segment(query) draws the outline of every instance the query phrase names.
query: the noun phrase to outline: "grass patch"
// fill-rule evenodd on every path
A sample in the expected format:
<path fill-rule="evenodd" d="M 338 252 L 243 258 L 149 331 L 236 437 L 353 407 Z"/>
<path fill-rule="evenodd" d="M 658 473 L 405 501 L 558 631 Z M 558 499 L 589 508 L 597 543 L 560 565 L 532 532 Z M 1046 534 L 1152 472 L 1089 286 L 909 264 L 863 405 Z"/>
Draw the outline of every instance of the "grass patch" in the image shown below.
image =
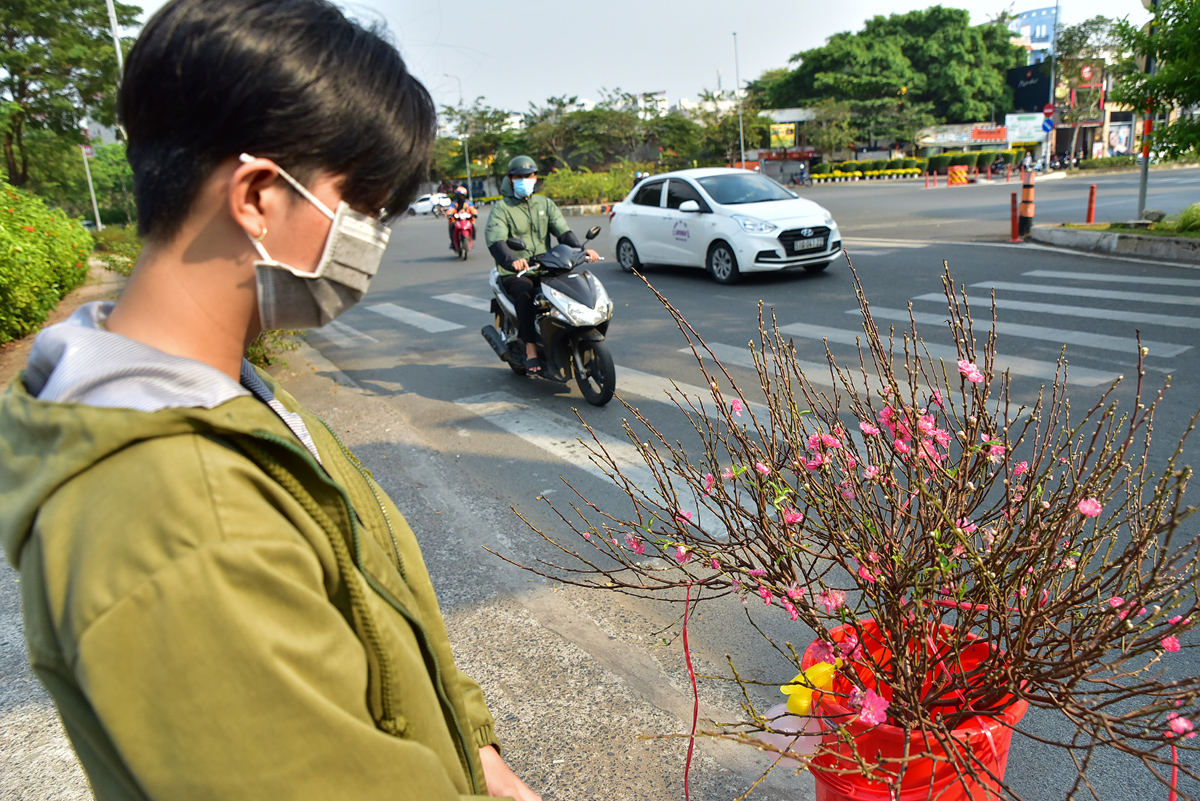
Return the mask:
<path fill-rule="evenodd" d="M 1066 227 L 1083 230 L 1162 237 L 1200 239 L 1200 231 L 1177 231 L 1169 222 L 1165 221 L 1161 223 L 1154 223 L 1148 228 L 1140 228 L 1111 223 L 1085 224 L 1067 224 Z"/>

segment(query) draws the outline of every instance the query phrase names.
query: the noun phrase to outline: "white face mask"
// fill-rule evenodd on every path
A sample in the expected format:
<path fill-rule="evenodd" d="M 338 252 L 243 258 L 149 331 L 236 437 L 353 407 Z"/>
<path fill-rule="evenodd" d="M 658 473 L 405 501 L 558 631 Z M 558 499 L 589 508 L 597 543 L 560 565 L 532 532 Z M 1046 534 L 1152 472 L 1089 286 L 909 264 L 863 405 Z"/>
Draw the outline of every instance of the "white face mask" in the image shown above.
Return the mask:
<path fill-rule="evenodd" d="M 372 278 L 376 274 L 390 236 L 390 229 L 379 221 L 355 211 L 343 201 L 339 203 L 336 213 L 331 210 L 288 173 L 279 168 L 279 174 L 333 222 L 315 272 L 305 272 L 271 258 L 261 243 L 249 237 L 262 260 L 255 261 L 257 297 L 261 324 L 265 330 L 317 328 L 323 326 L 359 302 L 366 293 Z M 242 153 L 241 162 L 253 161 L 253 157 Z"/>

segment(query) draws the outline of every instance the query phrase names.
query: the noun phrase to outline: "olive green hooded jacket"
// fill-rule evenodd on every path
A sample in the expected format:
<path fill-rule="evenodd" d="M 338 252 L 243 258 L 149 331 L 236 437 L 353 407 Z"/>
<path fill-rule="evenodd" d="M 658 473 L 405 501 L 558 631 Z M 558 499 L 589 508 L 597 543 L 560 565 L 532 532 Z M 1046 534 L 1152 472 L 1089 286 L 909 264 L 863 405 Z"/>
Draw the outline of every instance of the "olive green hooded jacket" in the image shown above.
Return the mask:
<path fill-rule="evenodd" d="M 210 408 L 170 408 L 152 412 L 38 401 L 17 378 L 0 401 L 0 544 L 20 575 L 26 637 L 33 669 L 52 695 L 99 801 L 122 799 L 279 799 L 454 799 L 487 793 L 477 749 L 495 742 L 493 721 L 477 684 L 458 671 L 417 540 L 395 506 L 332 431 L 263 375 L 264 380 L 287 409 L 299 412 L 317 444 L 324 470 L 269 406 L 247 395 Z"/>
<path fill-rule="evenodd" d="M 491 207 L 485 231 L 485 244 L 490 249 L 494 244 L 515 237 L 523 239 L 527 248 L 522 251 L 512 251 L 514 257 L 526 259 L 547 252 L 552 245 L 550 236 L 561 237 L 571 230 L 561 211 L 552 200 L 540 194 L 534 194 L 523 200 L 515 196 L 511 180 L 506 177 L 500 182 L 501 199 Z M 516 274 L 508 265 L 497 262 L 498 271 L 502 277 Z"/>

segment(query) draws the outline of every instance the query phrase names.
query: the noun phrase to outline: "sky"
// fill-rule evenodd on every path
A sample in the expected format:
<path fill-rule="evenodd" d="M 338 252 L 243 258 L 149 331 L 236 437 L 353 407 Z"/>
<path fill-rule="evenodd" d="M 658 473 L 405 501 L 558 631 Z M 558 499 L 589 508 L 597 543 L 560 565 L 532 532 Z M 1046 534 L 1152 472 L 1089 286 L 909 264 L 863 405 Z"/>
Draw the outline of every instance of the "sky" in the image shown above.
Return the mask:
<path fill-rule="evenodd" d="M 926 8 L 933 3 L 898 0 L 789 1 L 759 4 L 722 0 L 612 0 L 600 3 L 493 0 L 489 2 L 462 2 L 395 0 L 336 0 L 353 18 L 385 22 L 411 71 L 426 84 L 438 106 L 458 104 L 460 97 L 468 103 L 481 96 L 493 107 L 520 112 L 555 95 L 599 100 L 601 89 L 640 93 L 665 91 L 672 105 L 682 97 L 696 100 L 701 90 L 736 86 L 733 33 L 737 33 L 738 66 L 743 83 L 768 69 L 785 67 L 793 54 L 822 45 L 833 33 L 859 30 L 869 17 Z M 1139 25 L 1150 17 L 1139 0 L 1066 0 L 1060 5 L 1062 24 L 1075 24 L 1093 16 L 1126 17 Z M 952 0 L 942 5 L 967 9 L 976 25 L 1004 10 L 1007 0 Z M 1018 13 L 1049 4 L 1032 0 L 1008 6 Z M 148 0 L 143 7 L 148 15 L 163 5 L 163 0 Z"/>

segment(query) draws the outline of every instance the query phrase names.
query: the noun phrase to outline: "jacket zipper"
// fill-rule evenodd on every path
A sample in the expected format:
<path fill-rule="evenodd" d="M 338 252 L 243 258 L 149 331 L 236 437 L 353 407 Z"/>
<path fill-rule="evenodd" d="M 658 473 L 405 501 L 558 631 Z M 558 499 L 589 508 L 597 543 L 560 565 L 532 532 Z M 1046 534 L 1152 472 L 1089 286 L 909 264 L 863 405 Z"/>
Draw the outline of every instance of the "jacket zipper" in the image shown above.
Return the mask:
<path fill-rule="evenodd" d="M 310 465 L 320 477 L 336 489 L 344 504 L 350 524 L 354 551 L 354 565 L 373 590 L 409 622 L 420 635 L 423 646 L 422 650 L 426 652 L 434 670 L 434 685 L 439 698 L 450 716 L 455 729 L 460 755 L 467 769 L 473 789 L 480 789 L 460 720 L 445 691 L 439 661 L 428 643 L 430 639 L 422 623 L 367 572 L 361 566 L 359 529 L 352 503 L 343 487 L 326 475 L 306 449 L 267 431 L 255 431 L 254 436 L 280 446 L 291 453 L 300 457 Z M 343 443 L 334 435 L 344 454 L 348 452 Z M 351 456 L 352 465 L 358 461 Z M 393 547 L 398 549 L 393 536 Z M 384 655 L 378 653 L 381 662 Z"/>

